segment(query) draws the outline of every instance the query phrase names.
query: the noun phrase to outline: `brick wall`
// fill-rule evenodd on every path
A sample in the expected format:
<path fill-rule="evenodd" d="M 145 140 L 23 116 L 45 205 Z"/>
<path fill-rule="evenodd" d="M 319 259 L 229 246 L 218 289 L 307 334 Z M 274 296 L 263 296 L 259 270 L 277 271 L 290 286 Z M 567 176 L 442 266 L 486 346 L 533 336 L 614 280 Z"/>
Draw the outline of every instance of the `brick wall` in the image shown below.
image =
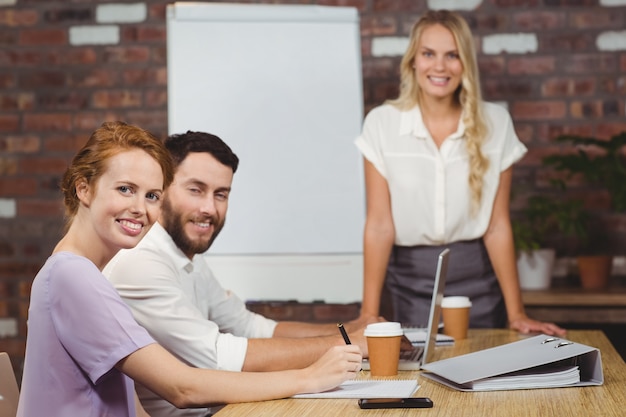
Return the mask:
<path fill-rule="evenodd" d="M 167 133 L 165 1 L 72 1 L 0 0 L 0 350 L 9 352 L 18 364 L 24 351 L 30 282 L 62 233 L 62 208 L 57 184 L 70 158 L 92 130 L 104 121 L 117 119 L 141 126 L 162 137 Z M 559 133 L 570 132 L 607 137 L 625 129 L 626 63 L 626 0 L 319 0 L 271 1 L 271 3 L 297 3 L 358 7 L 361 23 L 365 110 L 397 95 L 398 69 L 410 26 L 426 8 L 456 8 L 467 18 L 475 34 L 485 98 L 505 104 L 512 114 L 519 137 L 529 146 L 529 154 L 515 169 L 516 182 L 537 189 L 546 186 L 545 173 L 539 164 L 541 157 L 558 149 L 550 140 Z M 604 195 L 592 190 L 583 194 L 590 203 Z M 624 233 L 625 219 L 615 218 L 615 229 Z M 241 3 L 269 2 L 248 0 Z"/>

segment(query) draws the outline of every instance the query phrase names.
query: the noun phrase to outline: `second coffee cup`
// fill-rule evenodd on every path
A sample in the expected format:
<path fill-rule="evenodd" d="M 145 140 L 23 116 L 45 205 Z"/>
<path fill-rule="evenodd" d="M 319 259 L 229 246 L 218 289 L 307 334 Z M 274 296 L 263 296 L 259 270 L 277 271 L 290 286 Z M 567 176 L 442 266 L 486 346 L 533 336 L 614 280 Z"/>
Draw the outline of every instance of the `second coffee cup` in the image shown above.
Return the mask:
<path fill-rule="evenodd" d="M 364 334 L 366 337 L 368 348 L 371 376 L 390 376 L 397 375 L 401 341 L 403 333 L 400 323 L 396 322 L 381 322 L 371 324 L 366 327 Z"/>
<path fill-rule="evenodd" d="M 469 325 L 471 301 L 468 297 L 458 296 L 451 296 L 449 297 L 444 297 L 442 301 L 442 313 L 444 325 L 443 333 L 454 338 L 456 340 L 466 339 Z"/>

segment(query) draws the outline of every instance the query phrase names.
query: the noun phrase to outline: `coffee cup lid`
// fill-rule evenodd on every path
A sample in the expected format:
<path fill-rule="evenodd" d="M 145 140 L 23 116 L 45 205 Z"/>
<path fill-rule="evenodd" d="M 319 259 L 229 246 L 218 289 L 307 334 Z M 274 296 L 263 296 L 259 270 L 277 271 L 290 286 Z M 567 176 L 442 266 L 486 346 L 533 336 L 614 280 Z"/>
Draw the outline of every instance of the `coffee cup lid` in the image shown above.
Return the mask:
<path fill-rule="evenodd" d="M 444 297 L 441 304 L 443 308 L 458 308 L 471 307 L 472 304 L 469 298 L 464 296 L 447 296 L 449 297 Z"/>
<path fill-rule="evenodd" d="M 373 323 L 368 325 L 365 330 L 363 335 L 370 337 L 384 337 L 399 336 L 403 335 L 403 331 L 399 322 L 380 322 L 378 323 Z"/>

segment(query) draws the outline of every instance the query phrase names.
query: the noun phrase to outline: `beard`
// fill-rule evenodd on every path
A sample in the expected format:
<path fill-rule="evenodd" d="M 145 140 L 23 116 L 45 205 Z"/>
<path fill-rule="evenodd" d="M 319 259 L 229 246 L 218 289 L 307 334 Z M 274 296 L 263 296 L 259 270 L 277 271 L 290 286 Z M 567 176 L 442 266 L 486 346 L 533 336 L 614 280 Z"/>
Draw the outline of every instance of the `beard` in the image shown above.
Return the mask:
<path fill-rule="evenodd" d="M 210 221 L 214 226 L 215 230 L 209 239 L 203 240 L 193 240 L 185 233 L 184 226 L 186 223 L 181 213 L 175 211 L 168 199 L 165 199 L 161 207 L 162 212 L 163 226 L 175 243 L 178 248 L 187 256 L 191 258 L 196 254 L 204 253 L 208 250 L 224 226 L 224 220 L 220 221 L 219 217 L 213 215 L 209 216 L 205 216 L 201 219 L 197 219 L 193 220 L 203 222 Z"/>

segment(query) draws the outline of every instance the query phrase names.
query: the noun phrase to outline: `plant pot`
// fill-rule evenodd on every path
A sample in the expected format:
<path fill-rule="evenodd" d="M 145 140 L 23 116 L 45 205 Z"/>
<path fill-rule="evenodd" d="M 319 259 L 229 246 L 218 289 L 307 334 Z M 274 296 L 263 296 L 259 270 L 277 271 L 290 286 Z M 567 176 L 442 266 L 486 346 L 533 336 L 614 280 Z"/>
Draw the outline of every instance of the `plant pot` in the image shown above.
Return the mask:
<path fill-rule="evenodd" d="M 607 287 L 608 285 L 611 274 L 613 257 L 610 255 L 596 255 L 592 256 L 577 256 L 578 269 L 581 285 L 585 289 L 602 289 Z"/>
<path fill-rule="evenodd" d="M 520 253 L 517 260 L 517 265 L 521 290 L 539 290 L 548 289 L 551 285 L 553 269 L 555 260 L 555 249 L 537 249 L 539 250 L 525 251 Z"/>

